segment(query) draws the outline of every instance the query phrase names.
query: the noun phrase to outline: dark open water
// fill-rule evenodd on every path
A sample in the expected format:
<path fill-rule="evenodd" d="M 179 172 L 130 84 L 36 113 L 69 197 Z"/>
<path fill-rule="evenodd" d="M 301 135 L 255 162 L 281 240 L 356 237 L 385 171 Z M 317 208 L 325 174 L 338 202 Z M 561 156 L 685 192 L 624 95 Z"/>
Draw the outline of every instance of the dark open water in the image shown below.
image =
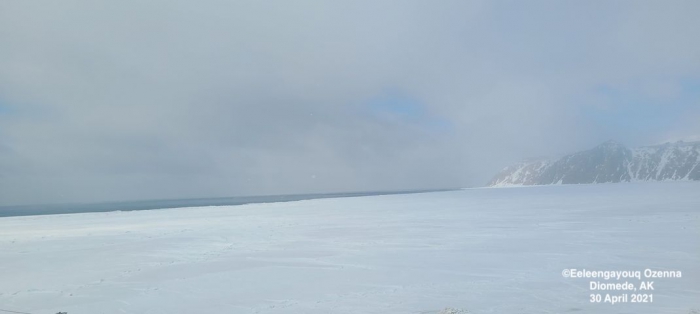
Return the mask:
<path fill-rule="evenodd" d="M 315 199 L 383 195 L 418 193 L 438 191 L 447 191 L 445 190 L 411 190 L 413 191 L 365 192 L 314 194 L 278 195 L 256 196 L 249 196 L 218 198 L 182 199 L 133 201 L 117 202 L 93 203 L 38 205 L 0 206 L 0 217 L 61 214 L 95 212 L 126 211 L 204 206 L 239 205 L 245 204 L 283 202 Z"/>

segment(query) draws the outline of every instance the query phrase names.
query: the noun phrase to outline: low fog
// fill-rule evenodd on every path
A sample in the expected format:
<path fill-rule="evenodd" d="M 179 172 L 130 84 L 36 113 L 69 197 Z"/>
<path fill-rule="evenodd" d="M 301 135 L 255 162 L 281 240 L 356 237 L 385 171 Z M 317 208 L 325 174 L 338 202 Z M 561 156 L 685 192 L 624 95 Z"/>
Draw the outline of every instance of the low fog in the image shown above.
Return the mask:
<path fill-rule="evenodd" d="M 0 4 L 0 205 L 352 191 L 423 189 L 481 186 L 506 165 L 533 156 L 554 156 L 588 148 L 610 139 L 635 147 L 700 136 L 700 1 L 549 1 L 535 2 L 509 1 L 249 1 L 57 1 L 5 1 Z"/>

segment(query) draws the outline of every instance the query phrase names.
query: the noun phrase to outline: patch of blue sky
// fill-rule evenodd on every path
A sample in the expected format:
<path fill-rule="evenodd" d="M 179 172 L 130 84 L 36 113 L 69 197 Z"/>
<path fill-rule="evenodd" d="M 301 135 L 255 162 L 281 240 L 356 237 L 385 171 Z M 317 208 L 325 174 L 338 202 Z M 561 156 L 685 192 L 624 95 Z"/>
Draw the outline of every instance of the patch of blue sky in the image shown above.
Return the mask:
<path fill-rule="evenodd" d="M 679 82 L 680 90 L 672 97 L 668 97 L 664 99 L 650 96 L 642 91 L 633 91 L 616 89 L 610 86 L 600 86 L 594 92 L 607 102 L 608 106 L 582 106 L 582 113 L 585 118 L 603 128 L 618 133 L 638 132 L 644 134 L 652 134 L 669 128 L 682 119 L 685 114 L 697 110 L 700 105 L 700 79 L 686 79 Z"/>
<path fill-rule="evenodd" d="M 682 90 L 685 93 L 684 96 L 690 98 L 689 100 L 694 100 L 697 107 L 700 97 L 700 79 L 685 79 L 681 80 L 681 84 Z"/>
<path fill-rule="evenodd" d="M 6 103 L 1 97 L 0 99 L 0 115 L 7 115 L 11 114 L 15 112 L 15 108 Z"/>
<path fill-rule="evenodd" d="M 385 91 L 366 102 L 365 109 L 369 111 L 373 116 L 384 117 L 389 117 L 407 123 L 417 125 L 430 131 L 439 132 L 451 132 L 454 128 L 453 124 L 450 120 L 439 116 L 429 111 L 427 105 L 416 98 L 400 92 L 394 91 Z"/>

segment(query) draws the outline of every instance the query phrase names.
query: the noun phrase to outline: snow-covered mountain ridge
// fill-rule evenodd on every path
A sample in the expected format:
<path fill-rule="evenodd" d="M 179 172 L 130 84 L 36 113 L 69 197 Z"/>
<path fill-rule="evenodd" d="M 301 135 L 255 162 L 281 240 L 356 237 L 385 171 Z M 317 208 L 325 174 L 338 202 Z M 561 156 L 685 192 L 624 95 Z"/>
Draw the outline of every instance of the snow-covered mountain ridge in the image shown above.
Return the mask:
<path fill-rule="evenodd" d="M 679 142 L 629 149 L 622 145 L 613 141 L 608 141 L 592 149 L 568 155 L 557 160 L 539 160 L 522 162 L 505 168 L 489 182 L 489 186 L 535 185 L 564 184 L 612 183 L 620 182 L 643 181 L 694 180 L 700 180 L 700 142 Z"/>

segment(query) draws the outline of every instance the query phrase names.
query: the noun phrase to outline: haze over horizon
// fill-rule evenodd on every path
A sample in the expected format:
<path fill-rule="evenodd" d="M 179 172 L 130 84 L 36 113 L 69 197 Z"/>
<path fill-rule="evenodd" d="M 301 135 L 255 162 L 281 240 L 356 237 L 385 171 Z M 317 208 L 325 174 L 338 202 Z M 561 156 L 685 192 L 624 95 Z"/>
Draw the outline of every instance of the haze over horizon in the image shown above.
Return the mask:
<path fill-rule="evenodd" d="M 589 1 L 581 2 L 455 1 L 249 2 L 125 1 L 102 3 L 87 1 L 36 2 L 3 1 L 0 10 L 0 205 L 109 201 L 351 191 L 421 189 L 482 186 L 500 169 L 526 157 L 559 155 L 586 149 L 610 139 L 631 147 L 681 140 L 700 140 L 700 13 L 699 1 Z"/>

